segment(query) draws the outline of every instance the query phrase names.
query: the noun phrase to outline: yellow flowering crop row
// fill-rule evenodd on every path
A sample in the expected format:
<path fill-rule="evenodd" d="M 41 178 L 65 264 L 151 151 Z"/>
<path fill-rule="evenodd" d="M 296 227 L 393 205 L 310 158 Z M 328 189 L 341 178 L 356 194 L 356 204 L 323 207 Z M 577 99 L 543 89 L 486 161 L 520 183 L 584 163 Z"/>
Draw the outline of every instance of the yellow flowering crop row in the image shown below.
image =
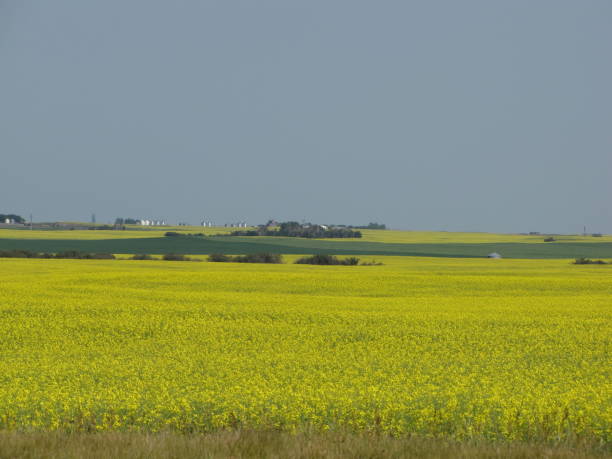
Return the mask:
<path fill-rule="evenodd" d="M 551 439 L 586 435 L 608 441 L 612 438 L 611 332 L 612 266 L 575 266 L 566 261 L 385 258 L 385 266 L 350 266 L 266 265 L 113 260 L 105 261 L 81 260 L 0 259 L 0 429 L 147 430 L 207 431 L 230 427 L 278 428 L 292 431 L 300 428 L 376 430 L 399 434 L 449 435 L 459 438 Z"/>

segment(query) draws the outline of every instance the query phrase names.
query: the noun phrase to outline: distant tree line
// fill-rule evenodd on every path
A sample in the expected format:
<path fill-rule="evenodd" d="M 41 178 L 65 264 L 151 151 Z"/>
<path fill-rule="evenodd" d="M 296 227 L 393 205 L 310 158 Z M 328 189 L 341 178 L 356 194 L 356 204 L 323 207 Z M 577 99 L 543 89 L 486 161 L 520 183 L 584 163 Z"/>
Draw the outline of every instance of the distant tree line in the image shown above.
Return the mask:
<path fill-rule="evenodd" d="M 65 251 L 57 253 L 42 253 L 19 249 L 0 251 L 0 258 L 30 258 L 53 259 L 76 259 L 99 260 L 111 260 L 116 259 L 115 255 L 111 253 L 92 253 L 73 250 Z M 161 259 L 167 261 L 202 261 L 201 259 L 193 258 L 180 254 L 175 254 L 170 253 L 162 255 Z M 156 260 L 151 255 L 145 254 L 136 254 L 131 257 L 132 260 Z"/>
<path fill-rule="evenodd" d="M 221 254 L 210 254 L 207 261 L 214 262 L 224 262 L 247 263 L 263 263 L 278 264 L 283 262 L 282 255 L 273 253 L 254 253 L 256 254 L 251 254 L 232 256 Z"/>
<path fill-rule="evenodd" d="M 367 225 L 346 225 L 342 224 L 330 225 L 330 226 L 343 228 L 360 229 L 386 230 L 387 228 L 385 224 L 375 223 L 377 222 L 371 222 Z"/>
<path fill-rule="evenodd" d="M 355 257 L 349 257 L 344 259 L 340 259 L 333 255 L 320 254 L 316 254 L 308 257 L 303 257 L 295 261 L 296 264 L 302 264 L 325 265 L 341 265 L 354 266 L 359 264 L 359 258 Z"/>
<path fill-rule="evenodd" d="M 4 223 L 7 219 L 10 220 L 14 221 L 16 223 L 22 224 L 26 223 L 26 220 L 22 217 L 18 215 L 12 214 L 0 214 L 0 223 Z"/>
<path fill-rule="evenodd" d="M 169 261 L 188 261 L 199 262 L 203 260 L 196 258 L 192 258 L 188 256 L 181 254 L 167 253 L 162 256 L 160 260 Z M 131 257 L 132 260 L 158 260 L 152 256 L 148 254 L 136 254 Z"/>
<path fill-rule="evenodd" d="M 181 233 L 173 231 L 168 231 L 163 234 L 167 237 L 203 237 L 206 235 L 203 233 Z"/>
<path fill-rule="evenodd" d="M 116 218 L 115 223 L 115 225 L 134 225 L 139 224 L 140 220 L 139 219 L 129 218 Z"/>
<path fill-rule="evenodd" d="M 271 253 L 260 253 L 232 256 L 218 253 L 209 255 L 208 261 L 213 262 L 255 263 L 269 263 L 276 264 L 283 263 L 282 255 Z M 355 266 L 359 265 L 366 266 L 379 266 L 384 263 L 373 261 L 360 263 L 360 259 L 356 257 L 349 257 L 341 259 L 333 255 L 321 254 L 314 255 L 300 258 L 293 263 L 300 264 L 323 265 L 332 265 Z"/>
<path fill-rule="evenodd" d="M 385 224 L 381 224 L 374 222 L 370 222 L 368 225 L 364 226 L 349 226 L 350 228 L 363 229 L 386 230 L 386 226 Z"/>
<path fill-rule="evenodd" d="M 91 253 L 72 250 L 56 253 L 40 253 L 27 250 L 14 249 L 16 250 L 0 251 L 0 258 L 37 258 L 52 259 L 50 258 L 59 259 L 115 259 L 115 255 L 108 253 Z"/>
<path fill-rule="evenodd" d="M 274 236 L 291 237 L 314 238 L 362 238 L 361 232 L 345 227 L 328 227 L 324 225 L 306 224 L 301 224 L 297 222 L 292 221 L 280 223 L 277 228 L 271 228 L 266 225 L 260 225 L 257 230 L 235 231 L 230 234 L 232 236 Z"/>
<path fill-rule="evenodd" d="M 374 261 L 368 262 L 360 262 L 360 259 L 356 257 L 350 257 L 341 259 L 333 255 L 321 254 L 316 254 L 314 255 L 300 258 L 295 261 L 295 264 L 327 265 L 334 265 L 355 266 L 359 265 L 366 266 L 380 266 L 384 263 Z"/>

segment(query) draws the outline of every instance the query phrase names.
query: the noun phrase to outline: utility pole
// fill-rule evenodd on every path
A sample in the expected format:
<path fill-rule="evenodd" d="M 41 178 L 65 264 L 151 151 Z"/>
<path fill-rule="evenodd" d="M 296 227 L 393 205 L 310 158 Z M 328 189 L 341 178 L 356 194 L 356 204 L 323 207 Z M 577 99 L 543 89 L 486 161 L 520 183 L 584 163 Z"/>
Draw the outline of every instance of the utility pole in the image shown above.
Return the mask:
<path fill-rule="evenodd" d="M 33 218 L 31 213 L 30 216 L 30 230 L 33 230 Z"/>

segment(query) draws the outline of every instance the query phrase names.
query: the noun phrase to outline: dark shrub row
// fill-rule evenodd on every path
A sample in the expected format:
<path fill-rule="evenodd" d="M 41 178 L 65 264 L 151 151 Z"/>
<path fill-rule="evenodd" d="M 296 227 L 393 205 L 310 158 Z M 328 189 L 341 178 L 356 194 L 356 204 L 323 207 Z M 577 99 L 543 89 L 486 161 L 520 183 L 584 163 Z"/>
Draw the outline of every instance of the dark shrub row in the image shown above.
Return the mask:
<path fill-rule="evenodd" d="M 145 254 L 136 254 L 131 257 L 132 260 L 152 260 L 154 259 L 151 255 Z"/>
<path fill-rule="evenodd" d="M 164 254 L 161 259 L 167 261 L 203 261 L 197 258 L 192 258 L 186 255 L 169 253 L 170 254 Z M 135 254 L 129 259 L 134 260 L 158 260 L 152 256 L 148 254 Z"/>
<path fill-rule="evenodd" d="M 572 263 L 575 264 L 579 265 L 592 264 L 599 264 L 597 265 L 609 264 L 603 260 L 590 260 L 592 259 L 581 257 L 583 258 L 578 258 Z"/>
<path fill-rule="evenodd" d="M 208 261 L 213 262 L 227 262 L 250 263 L 265 263 L 278 264 L 283 262 L 282 255 L 278 254 L 268 253 L 259 253 L 257 254 L 252 254 L 232 256 L 227 255 L 223 254 L 212 254 L 208 256 Z"/>
<path fill-rule="evenodd" d="M 210 254 L 208 257 L 208 261 L 213 262 L 231 262 L 233 258 L 229 256 L 224 254 Z"/>
<path fill-rule="evenodd" d="M 354 266 L 359 264 L 359 258 L 354 257 L 350 257 L 345 259 L 340 259 L 333 255 L 318 254 L 308 257 L 304 257 L 296 260 L 296 264 L 328 265 L 345 265 Z"/>
<path fill-rule="evenodd" d="M 43 254 L 33 252 L 26 250 L 21 250 L 15 249 L 17 250 L 0 251 L 0 258 L 53 258 L 53 255 L 45 253 Z"/>
<path fill-rule="evenodd" d="M 380 266 L 384 263 L 374 261 L 370 262 L 365 262 L 359 263 L 359 258 L 353 257 L 349 257 L 344 259 L 340 259 L 333 255 L 318 254 L 308 257 L 304 257 L 296 260 L 296 264 L 328 265 L 334 265 L 355 266 L 360 264 L 363 266 Z"/>
<path fill-rule="evenodd" d="M 201 261 L 200 259 L 192 258 L 185 255 L 179 254 L 174 254 L 170 253 L 168 254 L 164 254 L 162 257 L 163 260 L 168 261 Z"/>
<path fill-rule="evenodd" d="M 64 252 L 61 252 L 55 255 L 55 258 L 80 259 L 115 259 L 115 255 L 108 253 L 88 253 L 77 251 L 68 251 Z"/>
<path fill-rule="evenodd" d="M 26 250 L 11 250 L 9 251 L 0 251 L 0 258 L 37 258 L 52 259 L 50 258 L 59 259 L 115 259 L 115 255 L 108 253 L 91 253 L 76 251 L 66 251 L 54 254 L 48 253 L 39 253 Z"/>
<path fill-rule="evenodd" d="M 0 258 L 33 258 L 56 259 L 97 259 L 101 260 L 110 259 L 115 259 L 115 255 L 108 253 L 91 253 L 76 251 L 66 251 L 54 254 L 50 253 L 39 253 L 26 250 L 14 249 L 16 250 L 0 251 Z M 223 254 L 210 254 L 207 261 L 216 262 L 257 263 L 279 264 L 283 262 L 282 255 L 271 253 L 258 253 L 252 254 L 231 256 Z M 359 258 L 353 257 L 340 259 L 333 255 L 329 255 L 317 254 L 312 256 L 300 258 L 294 263 L 301 264 L 326 265 L 337 265 L 354 266 L 359 264 Z M 162 256 L 162 260 L 169 261 L 202 261 L 199 259 L 190 257 L 185 255 L 168 253 Z M 575 264 L 607 264 L 602 260 L 576 259 Z M 136 254 L 131 257 L 132 260 L 154 260 L 155 258 L 147 254 Z M 363 266 L 382 265 L 382 263 L 372 262 L 363 262 Z"/>
<path fill-rule="evenodd" d="M 203 237 L 206 235 L 203 233 L 181 233 L 173 231 L 169 231 L 165 233 L 166 238 L 167 237 Z"/>
<path fill-rule="evenodd" d="M 256 254 L 250 254 L 239 256 L 234 256 L 233 261 L 241 263 L 265 263 L 278 264 L 283 262 L 282 255 L 278 254 L 268 253 L 260 253 Z"/>
<path fill-rule="evenodd" d="M 214 262 L 227 262 L 250 263 L 275 263 L 273 264 L 284 263 L 281 254 L 263 253 L 253 254 L 233 256 L 222 254 L 210 254 L 207 261 Z M 359 258 L 353 257 L 349 257 L 344 259 L 340 259 L 333 255 L 318 254 L 298 259 L 294 263 L 301 264 L 324 265 L 333 265 L 354 266 L 359 265 Z M 384 263 L 374 262 L 364 262 L 360 265 L 367 266 L 378 266 Z"/>

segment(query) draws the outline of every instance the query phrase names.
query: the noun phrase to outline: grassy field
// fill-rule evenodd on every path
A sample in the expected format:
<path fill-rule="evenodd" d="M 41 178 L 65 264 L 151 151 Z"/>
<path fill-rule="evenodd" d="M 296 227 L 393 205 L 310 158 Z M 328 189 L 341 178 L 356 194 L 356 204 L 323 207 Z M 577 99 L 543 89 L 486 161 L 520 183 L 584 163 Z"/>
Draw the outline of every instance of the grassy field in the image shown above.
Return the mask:
<path fill-rule="evenodd" d="M 296 434 L 273 431 L 233 430 L 202 434 L 180 434 L 172 432 L 146 433 L 107 432 L 103 433 L 68 433 L 60 432 L 38 433 L 0 432 L 0 459 L 26 458 L 37 459 L 42 458 L 98 458 L 102 459 L 113 458 L 147 459 L 168 458 L 288 458 L 304 459 L 371 458 L 402 458 L 507 459 L 580 459 L 609 457 L 609 450 L 596 443 L 553 443 L 493 442 L 474 440 L 460 442 L 449 439 L 408 437 L 398 438 L 372 432 L 359 434 L 348 432 L 300 432 Z"/>
<path fill-rule="evenodd" d="M 387 257 L 384 266 L 334 267 L 131 261 L 0 259 L 0 429 L 68 432 L 133 431 L 217 432 L 221 429 L 377 432 L 401 437 L 410 434 L 462 440 L 557 442 L 609 444 L 612 434 L 610 303 L 612 291 L 612 266 L 575 266 L 564 260 L 497 260 Z"/>
<path fill-rule="evenodd" d="M 57 252 L 69 250 L 123 254 L 130 253 L 162 254 L 166 253 L 199 254 L 221 253 L 234 254 L 256 253 L 260 252 L 306 254 L 319 253 L 345 255 L 372 255 L 439 257 L 483 257 L 492 252 L 501 253 L 504 258 L 516 258 L 551 259 L 587 257 L 592 258 L 612 258 L 612 243 L 603 238 L 581 239 L 544 243 L 541 238 L 536 242 L 441 242 L 430 236 L 430 242 L 409 243 L 405 242 L 380 242 L 372 241 L 375 235 L 368 235 L 363 239 L 311 239 L 280 237 L 166 237 L 154 231 L 56 231 L 31 232 L 19 230 L 0 230 L 0 250 L 24 249 L 42 252 Z M 416 239 L 427 240 L 426 235 Z M 378 232 L 389 233 L 392 241 L 393 232 Z M 458 237 L 459 241 L 470 239 Z"/>

